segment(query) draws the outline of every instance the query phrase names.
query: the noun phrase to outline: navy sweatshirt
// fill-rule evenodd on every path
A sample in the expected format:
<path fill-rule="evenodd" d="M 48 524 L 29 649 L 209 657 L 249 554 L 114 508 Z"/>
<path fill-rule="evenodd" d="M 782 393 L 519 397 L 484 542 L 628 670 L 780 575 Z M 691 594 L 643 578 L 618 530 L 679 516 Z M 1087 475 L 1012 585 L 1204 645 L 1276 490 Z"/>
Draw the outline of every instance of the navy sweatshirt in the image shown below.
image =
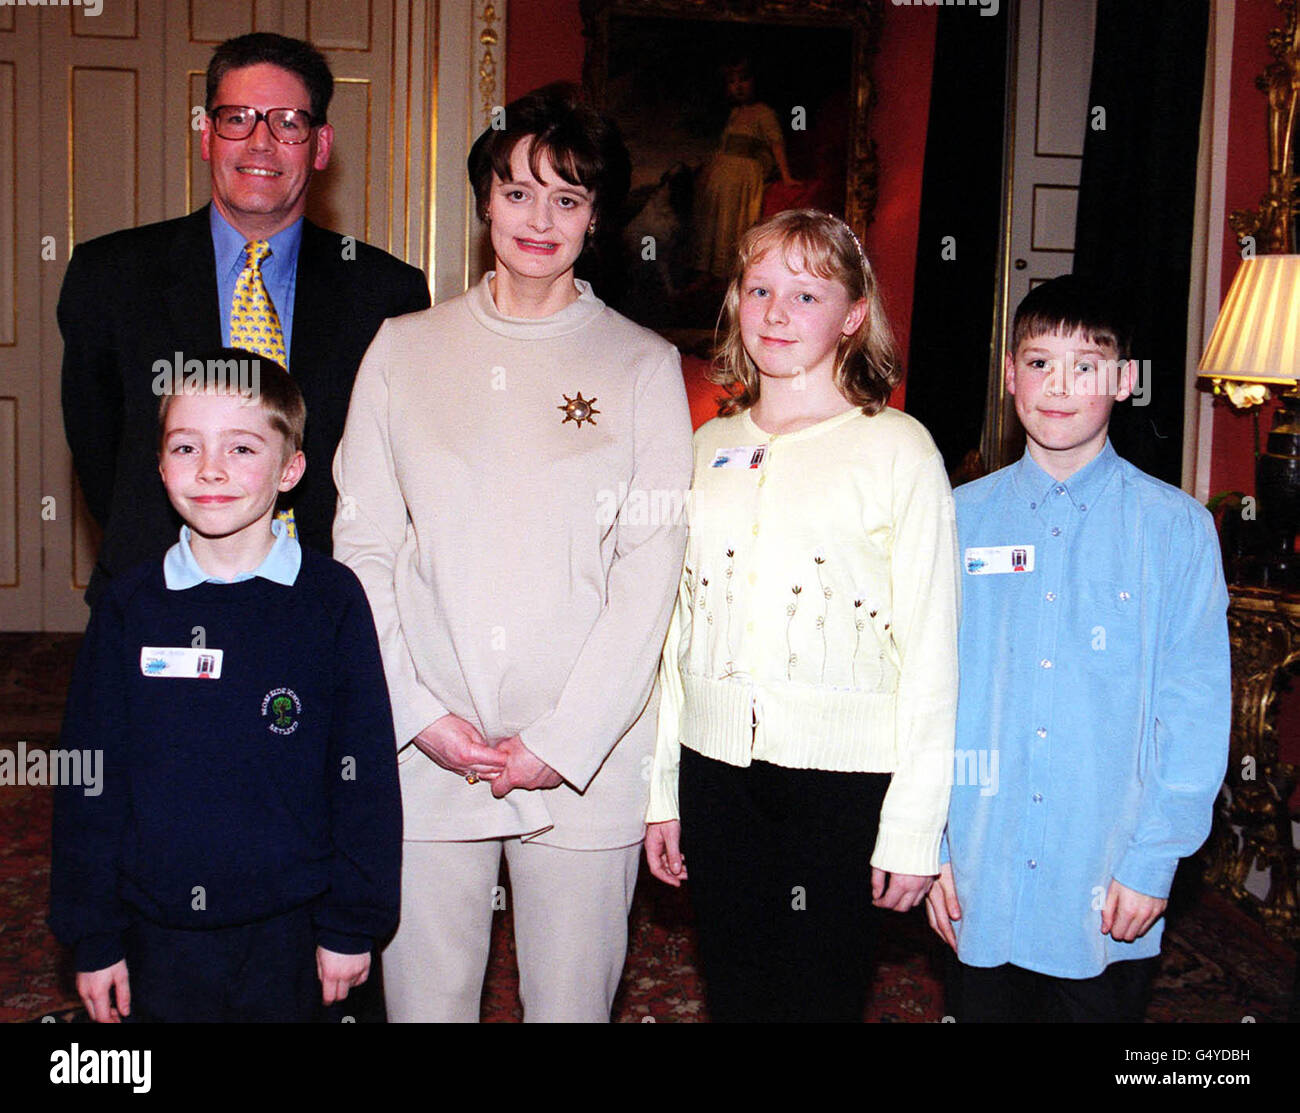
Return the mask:
<path fill-rule="evenodd" d="M 350 569 L 303 546 L 300 574 L 291 588 L 261 578 L 168 591 L 160 561 L 152 561 L 114 579 L 93 612 L 75 667 L 61 739 L 63 748 L 104 749 L 102 793 L 92 797 L 76 786 L 59 787 L 55 797 L 50 928 L 73 950 L 78 971 L 102 969 L 124 957 L 123 932 L 135 916 L 173 928 L 221 928 L 269 918 L 314 900 L 317 944 L 340 953 L 362 953 L 390 933 L 397 921 L 402 827 L 392 717 L 373 620 L 363 589 Z M 193 646 L 201 640 L 206 649 L 224 651 L 219 680 L 148 675 L 142 649 Z"/>

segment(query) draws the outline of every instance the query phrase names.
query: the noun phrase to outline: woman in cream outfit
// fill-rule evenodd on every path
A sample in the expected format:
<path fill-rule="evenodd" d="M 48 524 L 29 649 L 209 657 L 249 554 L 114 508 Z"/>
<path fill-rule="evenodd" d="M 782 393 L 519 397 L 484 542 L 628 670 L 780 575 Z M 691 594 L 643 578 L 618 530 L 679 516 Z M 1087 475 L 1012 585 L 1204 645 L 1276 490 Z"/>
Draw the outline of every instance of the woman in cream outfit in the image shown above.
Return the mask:
<path fill-rule="evenodd" d="M 401 923 L 383 959 L 389 1019 L 477 1021 L 502 853 L 508 863 L 525 1020 L 607 1021 L 623 964 L 655 728 L 654 678 L 681 566 L 685 532 L 681 509 L 691 470 L 691 432 L 678 355 L 671 345 L 607 308 L 573 269 L 593 231 L 616 210 L 628 183 L 628 157 L 615 128 L 563 88 L 548 87 L 506 106 L 504 129 L 484 131 L 468 159 L 479 213 L 488 224 L 496 268 L 464 296 L 385 323 L 362 361 L 334 468 L 340 499 L 334 530 L 335 554 L 363 580 L 379 631 L 397 733 L 405 819 Z"/>

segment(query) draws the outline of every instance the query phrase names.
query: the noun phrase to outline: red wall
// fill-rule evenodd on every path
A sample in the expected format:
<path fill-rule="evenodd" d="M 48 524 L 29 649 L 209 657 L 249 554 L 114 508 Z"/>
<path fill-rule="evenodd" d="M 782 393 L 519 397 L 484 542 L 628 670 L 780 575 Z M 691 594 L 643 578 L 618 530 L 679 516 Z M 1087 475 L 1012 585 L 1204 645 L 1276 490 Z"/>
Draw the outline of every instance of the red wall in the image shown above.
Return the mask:
<path fill-rule="evenodd" d="M 870 129 L 876 144 L 880 169 L 878 201 L 873 224 L 868 228 L 863 246 L 877 273 L 887 313 L 895 329 L 901 354 L 909 352 L 917 243 L 933 61 L 938 14 L 935 8 L 885 6 L 880 49 L 872 66 L 876 100 L 871 110 Z M 906 381 L 890 401 L 901 409 Z"/>
<path fill-rule="evenodd" d="M 1267 188 L 1267 104 L 1265 95 L 1254 87 L 1255 78 L 1272 60 L 1265 41 L 1269 30 L 1281 24 L 1280 15 L 1272 0 L 1236 0 L 1235 11 L 1226 175 L 1226 211 L 1255 208 Z M 1210 494 L 1231 490 L 1254 493 L 1254 434 L 1251 413 L 1233 410 L 1224 400 L 1215 400 Z M 1300 763 L 1300 689 L 1281 693 L 1275 708 L 1280 760 Z M 1240 247 L 1225 218 L 1221 294 L 1225 295 L 1240 264 Z M 1267 433 L 1275 403 L 1258 408 L 1261 434 Z M 1291 808 L 1300 808 L 1300 784 L 1290 798 Z"/>
<path fill-rule="evenodd" d="M 875 268 L 886 308 L 904 355 L 909 349 L 916 246 L 937 14 L 932 8 L 885 6 L 880 48 L 872 67 L 876 99 L 870 114 L 870 131 L 876 143 L 879 168 L 877 209 L 863 245 Z M 506 95 L 508 100 L 555 80 L 580 81 L 584 48 L 578 0 L 511 0 L 508 13 L 506 65 Z M 712 415 L 699 361 L 687 361 L 686 373 L 697 421 Z M 901 407 L 905 387 L 900 387 L 891 402 Z"/>
<path fill-rule="evenodd" d="M 1272 0 L 1236 0 L 1235 13 L 1225 194 L 1227 211 L 1255 208 L 1267 188 L 1267 103 L 1265 95 L 1254 87 L 1255 78 L 1272 60 L 1265 41 L 1269 29 L 1280 25 L 1280 14 Z M 1224 400 L 1215 400 L 1210 494 L 1226 490 L 1254 491 L 1253 424 L 1250 413 L 1233 410 Z M 1225 219 L 1223 238 L 1222 295 L 1226 293 L 1240 263 L 1240 246 Z M 1267 430 L 1274 406 L 1268 404 L 1261 413 L 1261 433 Z"/>
<path fill-rule="evenodd" d="M 559 80 L 580 82 L 585 47 L 578 0 L 510 0 L 507 19 L 506 98 L 512 100 L 542 85 Z"/>

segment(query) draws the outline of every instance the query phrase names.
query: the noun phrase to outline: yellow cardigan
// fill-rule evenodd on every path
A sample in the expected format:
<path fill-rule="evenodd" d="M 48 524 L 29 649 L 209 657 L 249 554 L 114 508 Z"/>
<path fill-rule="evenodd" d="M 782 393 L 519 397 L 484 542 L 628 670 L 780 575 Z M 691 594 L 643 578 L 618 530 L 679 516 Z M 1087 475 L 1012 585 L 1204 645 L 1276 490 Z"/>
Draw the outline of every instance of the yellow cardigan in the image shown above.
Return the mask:
<path fill-rule="evenodd" d="M 757 427 L 747 413 L 713 420 L 696 431 L 694 477 L 686 559 L 661 666 L 662 694 L 647 822 L 676 818 L 680 744 L 735 766 L 759 760 L 793 768 L 892 773 L 871 865 L 894 872 L 936 874 L 951 780 L 957 690 L 958 558 L 953 501 L 941 458 L 923 425 L 893 408 L 870 417 L 855 409 L 794 433 L 771 436 Z"/>

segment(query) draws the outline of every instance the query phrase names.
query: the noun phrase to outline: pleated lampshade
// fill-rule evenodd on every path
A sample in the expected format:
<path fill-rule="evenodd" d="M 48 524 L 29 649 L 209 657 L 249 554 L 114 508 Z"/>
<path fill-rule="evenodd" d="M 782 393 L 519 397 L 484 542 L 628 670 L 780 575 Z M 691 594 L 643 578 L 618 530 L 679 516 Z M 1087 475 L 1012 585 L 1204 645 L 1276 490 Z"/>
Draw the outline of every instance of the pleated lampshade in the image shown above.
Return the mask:
<path fill-rule="evenodd" d="M 1199 376 L 1215 383 L 1231 381 L 1265 384 L 1282 388 L 1294 387 L 1300 380 L 1300 254 L 1262 255 L 1243 261 L 1234 278 L 1198 367 Z"/>

